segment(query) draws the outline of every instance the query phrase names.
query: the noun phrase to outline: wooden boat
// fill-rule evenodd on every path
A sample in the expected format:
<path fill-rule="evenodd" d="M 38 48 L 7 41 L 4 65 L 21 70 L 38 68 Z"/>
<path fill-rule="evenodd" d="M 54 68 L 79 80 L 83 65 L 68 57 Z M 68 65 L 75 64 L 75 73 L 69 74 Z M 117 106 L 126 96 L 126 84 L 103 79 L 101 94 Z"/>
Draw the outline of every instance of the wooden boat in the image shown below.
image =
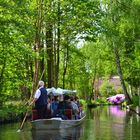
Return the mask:
<path fill-rule="evenodd" d="M 63 119 L 59 117 L 47 119 L 40 119 L 34 120 L 30 123 L 32 123 L 32 128 L 38 130 L 51 130 L 49 129 L 53 130 L 64 129 L 74 127 L 79 125 L 82 124 L 82 123 L 84 120 L 86 116 L 87 115 L 83 114 L 80 119 L 79 119 L 63 120 Z"/>

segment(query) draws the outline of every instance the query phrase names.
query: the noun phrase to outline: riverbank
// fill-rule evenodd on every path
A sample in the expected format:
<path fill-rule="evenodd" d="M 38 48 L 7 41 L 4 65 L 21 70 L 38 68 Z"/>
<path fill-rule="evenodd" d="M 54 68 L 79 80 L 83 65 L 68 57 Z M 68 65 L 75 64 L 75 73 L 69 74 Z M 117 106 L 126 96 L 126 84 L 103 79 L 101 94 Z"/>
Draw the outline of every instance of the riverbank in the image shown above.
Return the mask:
<path fill-rule="evenodd" d="M 132 112 L 132 113 L 137 115 L 140 116 L 140 106 L 127 105 L 123 105 L 121 104 L 117 106 L 121 106 L 121 107 L 126 109 L 127 111 Z M 117 105 L 111 104 L 105 104 L 107 103 L 101 104 L 97 104 L 93 103 L 95 104 L 88 104 L 87 107 L 90 108 L 95 108 L 99 106 L 115 106 Z"/>
<path fill-rule="evenodd" d="M 20 121 L 23 117 L 25 112 L 26 112 L 26 108 L 25 107 L 20 105 L 19 103 L 18 105 L 12 104 L 7 104 L 9 105 L 5 105 L 0 108 L 0 124 L 11 123 L 12 122 L 16 122 Z"/>
<path fill-rule="evenodd" d="M 127 110 L 132 112 L 138 115 L 139 117 L 140 115 L 140 106 L 136 106 L 126 105 L 125 107 Z"/>

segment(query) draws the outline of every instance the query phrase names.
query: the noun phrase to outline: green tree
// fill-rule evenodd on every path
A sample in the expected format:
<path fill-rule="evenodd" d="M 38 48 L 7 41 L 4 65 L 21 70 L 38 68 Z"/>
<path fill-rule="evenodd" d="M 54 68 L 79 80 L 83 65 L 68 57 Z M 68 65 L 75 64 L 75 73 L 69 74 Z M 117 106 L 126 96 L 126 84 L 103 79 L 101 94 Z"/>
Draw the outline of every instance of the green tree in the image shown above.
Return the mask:
<path fill-rule="evenodd" d="M 121 2 L 117 1 L 107 1 L 105 5 L 107 5 L 105 10 L 106 16 L 105 20 L 106 32 L 108 43 L 109 41 L 111 45 L 113 50 L 114 50 L 114 56 L 116 59 L 116 64 L 118 71 L 119 76 L 120 76 L 124 94 L 125 94 L 127 99 L 128 99 L 128 102 L 131 102 L 126 86 L 126 82 L 125 71 L 129 70 L 128 69 L 127 65 L 123 62 L 132 62 L 130 61 L 129 61 L 132 57 L 134 45 L 134 41 L 133 39 L 135 38 L 133 33 L 134 29 L 130 21 L 132 12 L 134 7 L 132 6 L 134 6 L 132 1 L 125 1 Z M 127 8 L 130 6 L 131 4 L 131 8 Z M 129 52 L 131 53 L 128 53 Z M 130 54 L 132 55 L 129 55 Z"/>

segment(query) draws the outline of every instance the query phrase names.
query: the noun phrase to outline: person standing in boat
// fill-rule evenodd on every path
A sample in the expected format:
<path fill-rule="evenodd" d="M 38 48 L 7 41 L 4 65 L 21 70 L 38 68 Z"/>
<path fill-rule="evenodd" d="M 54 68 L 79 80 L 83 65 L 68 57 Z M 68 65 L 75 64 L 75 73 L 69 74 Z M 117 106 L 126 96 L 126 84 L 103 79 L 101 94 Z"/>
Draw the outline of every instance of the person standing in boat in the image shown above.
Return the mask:
<path fill-rule="evenodd" d="M 39 119 L 41 119 L 46 118 L 47 114 L 47 101 L 48 97 L 46 88 L 44 88 L 44 82 L 43 81 L 39 81 L 38 86 L 38 88 L 35 93 L 34 98 L 32 102 L 30 104 L 31 106 L 34 102 L 35 104 L 35 109 L 37 110 L 38 118 Z"/>

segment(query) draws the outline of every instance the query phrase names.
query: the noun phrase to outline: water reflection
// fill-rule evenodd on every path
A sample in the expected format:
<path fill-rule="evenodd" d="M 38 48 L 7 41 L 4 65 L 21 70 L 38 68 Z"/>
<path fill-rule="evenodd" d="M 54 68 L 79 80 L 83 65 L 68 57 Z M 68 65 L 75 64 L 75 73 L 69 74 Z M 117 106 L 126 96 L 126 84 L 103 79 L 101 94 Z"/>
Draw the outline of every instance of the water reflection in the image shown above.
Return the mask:
<path fill-rule="evenodd" d="M 126 115 L 126 111 L 122 110 L 120 106 L 110 106 L 109 108 L 109 112 L 110 112 L 112 116 L 117 117 L 119 117 L 124 118 Z"/>
<path fill-rule="evenodd" d="M 124 120 L 126 116 L 126 111 L 120 109 L 122 108 L 119 106 L 110 106 L 109 109 L 110 115 L 114 117 L 113 122 L 111 125 L 112 131 L 112 135 L 113 133 L 114 138 L 121 140 L 125 139 L 124 138 L 124 129 L 125 125 L 124 124 Z"/>
<path fill-rule="evenodd" d="M 88 115 L 88 119 L 86 123 L 85 122 L 86 128 L 86 137 L 88 136 L 87 140 L 93 140 L 91 139 L 98 140 L 120 140 L 128 140 L 126 139 L 133 140 L 139 140 L 140 138 L 140 132 L 139 134 L 140 126 L 140 117 L 137 115 L 126 110 L 121 110 L 123 109 L 119 106 L 99 106 L 99 107 L 89 110 Z M 90 132 L 90 135 L 87 135 L 87 133 L 89 134 Z"/>
<path fill-rule="evenodd" d="M 48 131 L 42 130 L 32 130 L 32 136 L 33 140 L 79 140 L 83 133 L 83 128 L 81 124 L 80 126 L 72 128 L 67 129 L 55 130 L 46 130 Z"/>
<path fill-rule="evenodd" d="M 58 131 L 46 130 L 48 131 L 37 131 L 31 130 L 31 124 L 30 122 L 26 122 L 24 126 L 24 129 L 19 133 L 17 133 L 17 129 L 19 128 L 20 124 L 21 123 L 15 124 L 17 123 L 2 125 L 0 127 L 0 140 L 139 140 L 140 138 L 140 117 L 134 113 L 123 110 L 118 106 L 99 106 L 97 107 L 87 111 L 87 116 L 85 121 L 82 126 L 76 127 L 74 127 L 70 129 L 66 129 Z"/>

